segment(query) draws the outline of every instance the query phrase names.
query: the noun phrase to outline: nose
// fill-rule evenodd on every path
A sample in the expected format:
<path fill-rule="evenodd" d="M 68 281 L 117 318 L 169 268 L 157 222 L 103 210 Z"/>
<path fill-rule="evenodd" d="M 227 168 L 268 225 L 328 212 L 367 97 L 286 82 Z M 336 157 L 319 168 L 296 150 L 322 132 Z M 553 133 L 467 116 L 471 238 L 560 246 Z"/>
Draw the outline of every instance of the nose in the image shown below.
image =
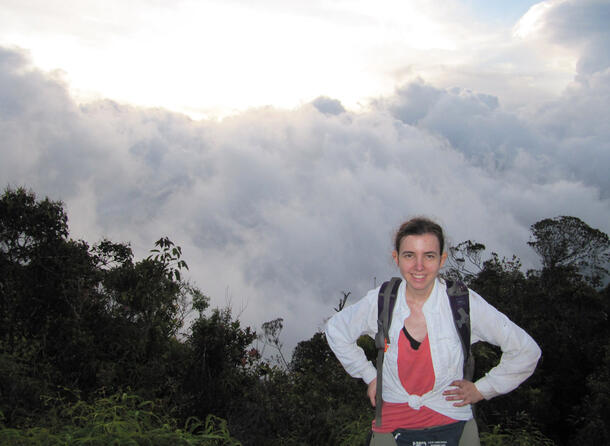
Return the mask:
<path fill-rule="evenodd" d="M 422 270 L 424 269 L 424 265 L 423 258 L 417 258 L 416 261 L 416 266 L 415 264 L 416 270 Z"/>

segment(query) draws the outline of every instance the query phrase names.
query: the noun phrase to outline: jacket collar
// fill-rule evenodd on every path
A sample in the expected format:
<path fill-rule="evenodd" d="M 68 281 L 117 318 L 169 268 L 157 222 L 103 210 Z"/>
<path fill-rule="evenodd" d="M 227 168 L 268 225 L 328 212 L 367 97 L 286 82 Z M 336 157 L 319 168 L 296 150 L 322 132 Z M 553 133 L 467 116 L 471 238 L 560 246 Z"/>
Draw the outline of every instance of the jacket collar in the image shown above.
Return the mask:
<path fill-rule="evenodd" d="M 423 309 L 424 312 L 433 312 L 435 313 L 441 310 L 439 307 L 441 301 L 441 297 L 444 293 L 444 287 L 441 283 L 437 277 L 434 282 L 434 286 L 428 298 L 424 304 Z"/>
<path fill-rule="evenodd" d="M 434 282 L 434 285 L 429 297 L 426 301 L 423 306 L 423 310 L 425 313 L 432 312 L 436 312 L 440 311 L 440 307 L 439 307 L 442 297 L 446 292 L 445 285 L 437 277 Z M 403 278 L 398 291 L 398 296 L 400 296 L 400 304 L 398 305 L 404 306 L 405 311 L 408 311 L 408 306 L 406 302 L 406 280 Z"/>

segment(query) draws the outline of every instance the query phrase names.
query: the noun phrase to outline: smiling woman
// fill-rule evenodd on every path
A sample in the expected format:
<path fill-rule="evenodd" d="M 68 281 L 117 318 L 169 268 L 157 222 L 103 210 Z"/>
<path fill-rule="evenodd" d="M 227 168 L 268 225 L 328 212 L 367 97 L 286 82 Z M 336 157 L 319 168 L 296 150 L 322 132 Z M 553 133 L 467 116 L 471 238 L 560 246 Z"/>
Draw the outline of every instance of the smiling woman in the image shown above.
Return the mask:
<path fill-rule="evenodd" d="M 383 324 L 380 308 L 386 311 L 388 296 L 383 287 L 372 290 L 361 300 L 335 314 L 327 323 L 326 334 L 329 345 L 351 377 L 362 378 L 367 385 L 367 396 L 373 406 L 378 406 L 369 446 L 427 444 L 441 444 L 445 446 L 478 446 L 479 441 L 472 411 L 472 404 L 512 391 L 533 373 L 541 353 L 537 344 L 527 333 L 462 283 L 457 286 L 465 291 L 461 297 L 469 302 L 461 307 L 461 325 L 465 317 L 470 327 L 470 343 L 484 341 L 500 347 L 503 353 L 500 362 L 481 378 L 474 381 L 464 371 L 465 354 L 471 346 L 460 347 L 462 341 L 454 323 L 454 303 L 450 303 L 450 290 L 454 287 L 437 276 L 446 258 L 443 232 L 440 226 L 427 218 L 416 217 L 402 224 L 396 235 L 394 257 L 402 279 L 397 291 L 393 311 Z M 380 351 L 376 370 L 356 343 L 360 336 L 384 331 L 389 319 L 389 327 L 377 345 Z M 382 392 L 382 399 L 378 398 L 377 392 Z"/>

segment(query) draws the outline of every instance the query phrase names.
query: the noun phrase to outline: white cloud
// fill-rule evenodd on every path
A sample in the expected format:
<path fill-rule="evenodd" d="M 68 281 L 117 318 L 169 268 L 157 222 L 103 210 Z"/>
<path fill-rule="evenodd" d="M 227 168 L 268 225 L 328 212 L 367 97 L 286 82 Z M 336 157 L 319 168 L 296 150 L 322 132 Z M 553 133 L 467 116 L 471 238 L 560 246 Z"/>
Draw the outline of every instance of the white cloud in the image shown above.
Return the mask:
<path fill-rule="evenodd" d="M 550 44 L 555 47 L 545 46 L 547 50 L 561 51 L 570 50 L 578 55 L 577 71 L 581 74 L 589 75 L 607 69 L 610 65 L 610 31 L 608 25 L 610 14 L 610 3 L 606 0 L 547 0 L 531 8 L 515 26 L 514 33 L 521 38 L 544 44 Z"/>
<path fill-rule="evenodd" d="M 352 110 L 372 96 L 391 94 L 394 87 L 420 77 L 442 88 L 461 86 L 497 96 L 506 104 L 536 98 L 543 100 L 563 89 L 575 72 L 573 52 L 559 56 L 557 51 L 539 51 L 540 43 L 513 38 L 507 23 L 486 23 L 473 17 L 464 0 L 446 0 L 442 2 L 386 0 L 374 3 L 364 1 L 302 2 L 266 0 L 256 2 L 207 0 L 203 1 L 183 0 L 169 4 L 147 0 L 139 0 L 102 6 L 89 0 L 54 3 L 27 0 L 5 2 L 0 21 L 0 45 L 16 45 L 30 49 L 37 65 L 48 70 L 60 67 L 69 76 L 71 93 L 79 100 L 104 97 L 141 106 L 161 106 L 197 117 L 224 116 L 255 106 L 271 105 L 289 109 L 321 95 L 334 97 Z"/>
<path fill-rule="evenodd" d="M 475 239 L 502 255 L 518 254 L 529 267 L 535 265 L 536 257 L 526 244 L 530 225 L 542 218 L 573 214 L 605 232 L 610 232 L 608 117 L 610 75 L 607 69 L 581 71 L 564 93 L 539 105 L 525 102 L 522 107 L 505 107 L 501 98 L 479 89 L 449 88 L 424 80 L 406 83 L 357 112 L 330 95 L 291 109 L 269 107 L 253 108 L 222 120 L 195 120 L 166 110 L 136 107 L 106 100 L 77 105 L 61 78 L 33 68 L 24 53 L 0 48 L 0 183 L 29 186 L 42 196 L 65 200 L 73 236 L 94 242 L 105 236 L 117 241 L 131 241 L 139 256 L 144 256 L 157 238 L 166 235 L 182 246 L 192 279 L 221 306 L 228 298 L 245 323 L 258 328 L 263 321 L 284 316 L 287 346 L 309 337 L 332 312 L 343 290 L 351 290 L 355 298 L 395 272 L 390 259 L 392 233 L 402 220 L 414 214 L 427 214 L 443 223 L 452 242 Z M 581 55 L 586 55 L 598 47 L 583 45 Z M 546 20 L 538 33 L 553 25 Z M 592 40 L 601 38 L 602 31 L 591 36 Z"/>

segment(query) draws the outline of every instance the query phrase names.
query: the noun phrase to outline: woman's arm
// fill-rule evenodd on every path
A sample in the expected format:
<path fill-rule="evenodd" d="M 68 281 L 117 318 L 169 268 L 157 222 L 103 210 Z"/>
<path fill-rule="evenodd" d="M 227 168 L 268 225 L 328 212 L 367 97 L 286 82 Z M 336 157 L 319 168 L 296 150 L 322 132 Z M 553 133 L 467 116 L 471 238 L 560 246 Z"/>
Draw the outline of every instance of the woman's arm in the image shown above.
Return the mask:
<path fill-rule="evenodd" d="M 470 310 L 472 339 L 473 343 L 481 340 L 500 347 L 502 351 L 500 362 L 475 383 L 476 389 L 487 399 L 512 391 L 530 376 L 534 371 L 541 354 L 540 348 L 530 335 L 510 320 L 476 293 L 470 290 Z"/>
<path fill-rule="evenodd" d="M 356 343 L 357 339 L 364 334 L 374 337 L 377 326 L 377 300 L 378 290 L 371 290 L 366 296 L 354 304 L 346 307 L 335 315 L 327 322 L 325 331 L 328 344 L 345 369 L 352 377 L 361 378 L 368 384 L 376 377 L 376 370 L 372 363 L 368 361 L 364 352 Z"/>

